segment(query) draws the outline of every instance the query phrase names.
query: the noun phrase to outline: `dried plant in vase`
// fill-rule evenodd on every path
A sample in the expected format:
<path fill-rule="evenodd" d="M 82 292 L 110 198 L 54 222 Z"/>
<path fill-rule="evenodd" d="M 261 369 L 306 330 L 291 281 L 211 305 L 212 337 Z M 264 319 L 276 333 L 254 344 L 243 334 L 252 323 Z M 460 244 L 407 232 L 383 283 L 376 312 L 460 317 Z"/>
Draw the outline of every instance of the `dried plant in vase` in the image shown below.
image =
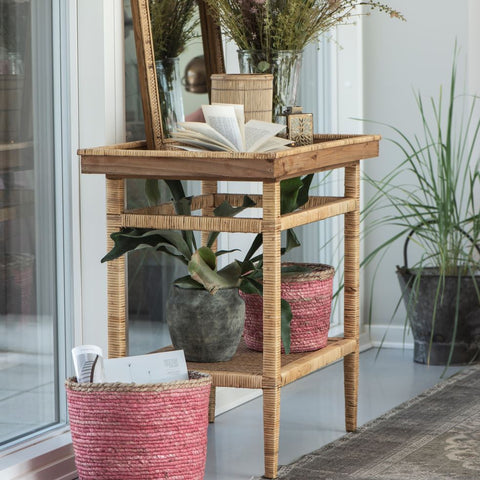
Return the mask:
<path fill-rule="evenodd" d="M 160 100 L 162 115 L 163 131 L 167 134 L 175 128 L 177 122 L 184 121 L 184 114 L 182 94 L 181 75 L 179 68 L 179 55 L 183 52 L 190 41 L 198 36 L 199 19 L 196 14 L 196 0 L 150 0 L 149 4 L 151 21 L 153 43 Z"/>
<path fill-rule="evenodd" d="M 274 122 L 282 122 L 282 109 L 295 104 L 296 90 L 304 47 L 337 25 L 351 22 L 363 13 L 356 8 L 362 5 L 366 10 L 365 15 L 374 10 L 385 13 L 395 18 L 404 19 L 400 13 L 387 5 L 375 0 L 205 0 L 213 15 L 221 26 L 226 36 L 235 42 L 239 49 L 240 73 L 274 73 Z"/>
<path fill-rule="evenodd" d="M 197 4 L 195 0 L 150 0 L 150 12 L 155 58 L 156 61 L 166 58 L 171 58 L 176 57 L 182 53 L 190 41 L 198 36 L 198 28 L 199 22 L 198 18 L 195 14 Z"/>
<path fill-rule="evenodd" d="M 404 20 L 403 16 L 397 11 L 385 4 L 374 0 L 205 0 L 212 12 L 218 19 L 226 35 L 236 43 L 240 50 L 257 50 L 276 51 L 287 50 L 300 51 L 321 34 L 340 24 L 349 23 L 360 14 L 356 7 L 363 6 L 370 10 L 376 10 L 388 14 L 392 17 Z"/>

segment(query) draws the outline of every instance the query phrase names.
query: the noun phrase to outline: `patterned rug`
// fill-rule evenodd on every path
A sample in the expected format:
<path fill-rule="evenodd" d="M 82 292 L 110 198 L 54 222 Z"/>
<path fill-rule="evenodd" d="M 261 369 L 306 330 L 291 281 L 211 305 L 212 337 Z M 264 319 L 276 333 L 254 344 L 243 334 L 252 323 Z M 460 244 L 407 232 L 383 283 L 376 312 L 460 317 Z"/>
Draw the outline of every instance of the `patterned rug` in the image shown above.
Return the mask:
<path fill-rule="evenodd" d="M 414 399 L 403 404 L 377 419 L 362 426 L 357 432 L 346 435 L 340 439 L 280 469 L 278 479 L 290 480 L 480 480 L 480 364 L 466 369 Z"/>

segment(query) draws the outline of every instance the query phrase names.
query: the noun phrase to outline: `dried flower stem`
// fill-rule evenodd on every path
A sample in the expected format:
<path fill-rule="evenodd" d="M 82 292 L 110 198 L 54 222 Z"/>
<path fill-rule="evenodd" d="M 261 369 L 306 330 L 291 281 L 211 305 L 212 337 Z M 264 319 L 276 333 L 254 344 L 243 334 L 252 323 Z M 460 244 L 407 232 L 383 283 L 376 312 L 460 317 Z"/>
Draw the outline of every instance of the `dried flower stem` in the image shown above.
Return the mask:
<path fill-rule="evenodd" d="M 360 15 L 354 11 L 357 6 L 364 6 L 372 10 L 377 10 L 390 16 L 404 20 L 401 14 L 387 5 L 375 0 L 206 0 L 214 17 L 218 18 L 219 22 L 227 36 L 235 42 L 241 50 L 301 50 L 321 34 L 340 24 L 348 23 L 354 17 Z"/>

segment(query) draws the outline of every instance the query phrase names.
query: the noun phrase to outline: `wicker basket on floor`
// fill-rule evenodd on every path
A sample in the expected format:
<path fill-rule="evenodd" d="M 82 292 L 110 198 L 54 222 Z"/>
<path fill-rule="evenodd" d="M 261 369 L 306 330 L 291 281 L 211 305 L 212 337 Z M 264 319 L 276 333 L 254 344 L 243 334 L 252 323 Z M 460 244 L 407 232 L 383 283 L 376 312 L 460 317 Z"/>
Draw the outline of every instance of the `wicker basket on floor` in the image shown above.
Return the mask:
<path fill-rule="evenodd" d="M 182 480 L 200 480 L 204 478 L 207 444 L 208 411 L 211 380 L 209 375 L 197 372 L 189 372 L 190 380 L 156 384 L 94 383 L 79 383 L 73 378 L 65 382 L 75 459 L 80 480 L 151 480 L 155 479 Z"/>
<path fill-rule="evenodd" d="M 306 272 L 286 273 L 282 274 L 281 289 L 281 297 L 289 302 L 293 315 L 291 323 L 291 343 L 290 352 L 295 353 L 317 350 L 327 345 L 330 320 L 334 268 L 328 265 L 320 264 L 303 264 L 283 263 L 282 266 L 298 265 L 310 269 Z M 240 293 L 245 302 L 246 312 L 244 332 L 244 340 L 248 348 L 258 351 L 263 351 L 263 299 L 258 295 Z M 282 354 L 284 349 L 282 344 Z"/>

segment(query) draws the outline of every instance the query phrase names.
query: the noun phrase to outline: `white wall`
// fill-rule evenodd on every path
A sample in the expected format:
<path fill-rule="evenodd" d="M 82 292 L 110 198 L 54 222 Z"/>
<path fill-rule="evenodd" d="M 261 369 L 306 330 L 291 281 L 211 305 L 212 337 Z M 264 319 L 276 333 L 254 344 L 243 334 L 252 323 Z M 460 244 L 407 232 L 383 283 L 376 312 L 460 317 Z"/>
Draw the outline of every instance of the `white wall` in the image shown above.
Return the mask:
<path fill-rule="evenodd" d="M 410 134 L 418 130 L 419 120 L 412 89 L 420 90 L 426 96 L 437 95 L 441 84 L 448 85 L 455 39 L 461 49 L 459 68 L 459 87 L 463 85 L 465 66 L 469 66 L 468 75 L 472 84 L 468 91 L 479 93 L 478 25 L 480 17 L 480 8 L 478 0 L 458 0 L 454 2 L 446 0 L 391 0 L 389 4 L 403 13 L 408 21 L 403 22 L 377 14 L 365 18 L 363 30 L 364 82 L 364 118 L 390 124 Z M 399 289 L 395 273 L 395 266 L 402 264 L 402 241 L 384 259 L 378 272 L 375 289 L 373 324 L 378 327 L 371 330 L 375 339 L 379 340 L 394 311 L 392 307 L 399 297 Z M 364 169 L 369 175 L 381 177 L 402 159 L 394 146 L 382 140 L 380 158 L 364 161 Z M 398 314 L 393 324 L 399 327 L 391 329 L 392 335 L 399 334 L 391 340 L 402 342 L 403 316 Z M 365 124 L 365 132 L 381 133 L 385 137 L 392 137 L 392 132 L 382 126 Z M 379 231 L 376 240 L 366 240 L 365 251 L 370 251 L 382 238 Z M 373 267 L 365 269 L 365 286 L 373 275 Z M 368 197 L 369 191 L 365 188 L 364 195 Z M 367 288 L 363 293 L 368 294 Z"/>
<path fill-rule="evenodd" d="M 79 136 L 78 143 L 80 148 L 113 144 L 122 140 L 124 135 L 124 92 L 123 81 L 124 77 L 123 42 L 123 0 L 80 0 L 78 4 L 78 113 Z M 106 246 L 105 189 L 105 178 L 101 175 L 79 175 L 80 190 L 79 207 L 80 224 L 81 276 L 81 290 L 74 293 L 81 298 L 81 319 L 76 319 L 75 343 L 95 343 L 107 351 L 107 311 L 106 266 L 99 261 L 105 253 Z"/>

